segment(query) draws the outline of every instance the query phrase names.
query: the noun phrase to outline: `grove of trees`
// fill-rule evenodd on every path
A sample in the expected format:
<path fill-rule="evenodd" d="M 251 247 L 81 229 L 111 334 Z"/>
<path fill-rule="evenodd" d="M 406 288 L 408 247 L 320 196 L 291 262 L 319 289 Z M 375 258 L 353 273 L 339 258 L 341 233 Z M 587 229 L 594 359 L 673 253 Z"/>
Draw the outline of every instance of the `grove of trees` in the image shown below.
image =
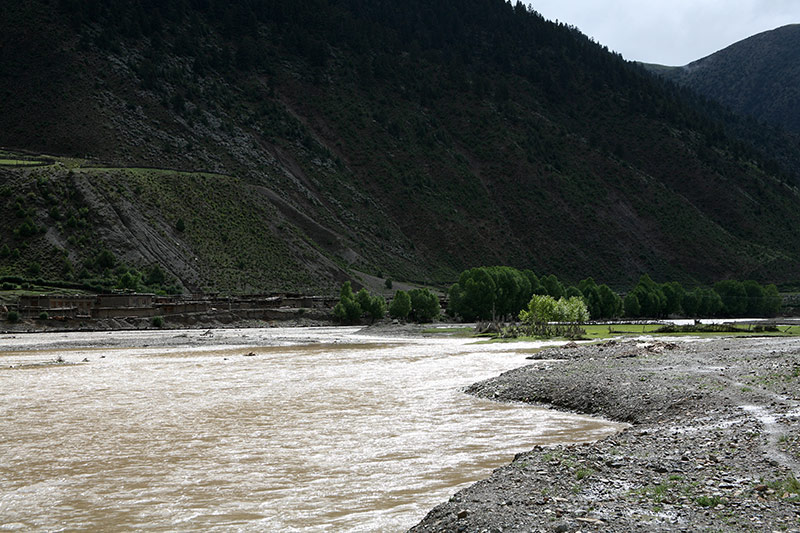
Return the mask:
<path fill-rule="evenodd" d="M 592 319 L 614 318 L 622 316 L 623 307 L 621 298 L 606 285 L 597 285 L 592 278 L 587 278 L 575 286 L 565 287 L 555 275 L 551 274 L 540 278 L 531 270 L 519 270 L 509 267 L 494 266 L 473 268 L 462 272 L 457 283 L 450 287 L 448 313 L 467 321 L 509 318 L 516 318 L 522 310 L 527 308 L 533 295 L 546 295 L 555 299 L 575 297 L 581 298 L 585 303 Z"/>
<path fill-rule="evenodd" d="M 528 309 L 534 295 L 546 295 L 557 301 L 562 298 L 580 298 L 584 303 L 592 320 L 620 318 L 660 318 L 670 316 L 701 317 L 765 317 L 777 315 L 781 306 L 781 298 L 776 285 L 763 286 L 755 281 L 724 280 L 711 287 L 698 287 L 687 289 L 677 282 L 657 283 L 646 274 L 642 275 L 635 286 L 622 297 L 605 284 L 599 285 L 591 278 L 584 279 L 575 286 L 566 286 L 553 274 L 539 277 L 531 270 L 518 270 L 510 267 L 495 266 L 472 268 L 461 273 L 458 282 L 451 286 L 449 293 L 448 313 L 465 321 L 505 319 L 514 319 L 524 310 Z"/>
<path fill-rule="evenodd" d="M 392 318 L 404 320 L 411 320 L 422 323 L 433 321 L 439 317 L 441 309 L 439 299 L 436 294 L 425 288 L 419 288 L 408 291 L 398 290 L 387 309 L 386 300 L 381 296 L 373 295 L 363 288 L 354 294 L 350 281 L 345 281 L 340 290 L 340 298 L 333 310 L 334 317 L 340 321 L 351 324 L 357 324 L 366 318 L 371 322 L 382 319 L 388 312 Z"/>
<path fill-rule="evenodd" d="M 387 308 L 385 299 L 381 296 L 373 296 L 367 290 L 362 288 L 357 294 L 353 293 L 351 282 L 347 281 L 342 286 L 340 292 L 340 299 L 334 308 L 333 313 L 336 318 L 344 322 L 351 323 L 358 323 L 364 315 L 372 321 L 380 319 L 385 316 Z"/>
<path fill-rule="evenodd" d="M 692 317 L 765 317 L 774 316 L 779 312 L 782 301 L 776 285 L 763 286 L 755 281 L 724 280 L 717 283 L 712 287 L 697 287 L 687 291 L 677 282 L 657 284 L 646 273 L 639 280 L 636 286 L 624 297 L 624 316 L 631 318 L 658 318 L 673 315 Z"/>
<path fill-rule="evenodd" d="M 605 284 L 598 285 L 592 278 L 586 278 L 574 286 L 566 286 L 553 274 L 539 277 L 532 271 L 502 266 L 472 268 L 461 273 L 458 282 L 450 287 L 447 314 L 464 321 L 519 320 L 527 324 L 554 322 L 582 323 L 587 321 L 620 318 L 663 318 L 669 316 L 700 317 L 774 317 L 780 310 L 782 299 L 775 285 L 762 285 L 755 281 L 723 280 L 710 287 L 685 288 L 678 282 L 657 283 L 646 274 L 642 275 L 635 286 L 622 297 Z M 398 290 L 388 307 L 384 297 L 371 295 L 365 288 L 354 294 L 350 282 L 344 282 L 340 292 L 340 299 L 334 309 L 334 316 L 342 322 L 357 323 L 365 318 L 371 321 L 379 320 L 388 313 L 394 319 L 429 322 L 438 318 L 441 310 L 438 296 L 428 289 Z"/>

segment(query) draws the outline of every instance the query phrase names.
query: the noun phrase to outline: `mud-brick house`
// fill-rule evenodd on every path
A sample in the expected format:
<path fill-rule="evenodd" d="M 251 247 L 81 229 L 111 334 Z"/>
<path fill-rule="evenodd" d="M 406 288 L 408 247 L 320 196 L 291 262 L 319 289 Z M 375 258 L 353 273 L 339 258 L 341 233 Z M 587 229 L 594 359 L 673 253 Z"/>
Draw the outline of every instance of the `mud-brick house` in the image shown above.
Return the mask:
<path fill-rule="evenodd" d="M 155 297 L 154 306 L 158 309 L 158 315 L 166 316 L 171 315 L 208 312 L 211 308 L 210 302 L 206 300 L 183 300 L 172 297 Z"/>
<path fill-rule="evenodd" d="M 127 293 L 88 295 L 36 295 L 20 296 L 18 303 L 20 315 L 27 317 L 35 317 L 46 311 L 50 316 L 105 318 L 126 317 L 140 317 L 155 316 L 157 312 L 153 294 Z"/>
<path fill-rule="evenodd" d="M 95 304 L 96 298 L 92 296 L 68 295 L 28 295 L 19 297 L 18 307 L 21 315 L 26 317 L 37 316 L 43 312 L 53 316 L 78 317 L 90 317 Z"/>
<path fill-rule="evenodd" d="M 118 294 L 105 294 L 97 295 L 95 305 L 92 311 L 92 318 L 138 317 L 143 317 L 154 316 L 158 313 L 155 304 L 155 297 L 153 294 L 133 293 L 120 293 Z"/>

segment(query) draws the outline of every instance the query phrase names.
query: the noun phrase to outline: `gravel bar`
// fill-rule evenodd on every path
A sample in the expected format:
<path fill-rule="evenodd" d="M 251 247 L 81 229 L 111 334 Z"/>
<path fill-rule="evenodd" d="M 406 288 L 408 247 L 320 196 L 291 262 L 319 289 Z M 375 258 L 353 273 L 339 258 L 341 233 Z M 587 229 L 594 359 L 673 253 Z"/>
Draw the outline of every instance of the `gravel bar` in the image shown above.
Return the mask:
<path fill-rule="evenodd" d="M 715 531 L 800 532 L 800 352 L 800 339 L 782 339 L 766 337 L 685 341 L 641 340 L 611 341 L 598 345 L 574 345 L 537 352 L 534 363 L 471 386 L 467 393 L 497 400 L 542 404 L 586 414 L 595 414 L 631 424 L 630 428 L 614 436 L 591 444 L 536 448 L 518 455 L 510 465 L 495 470 L 491 477 L 455 494 L 449 501 L 434 508 L 411 532 L 548 532 Z"/>

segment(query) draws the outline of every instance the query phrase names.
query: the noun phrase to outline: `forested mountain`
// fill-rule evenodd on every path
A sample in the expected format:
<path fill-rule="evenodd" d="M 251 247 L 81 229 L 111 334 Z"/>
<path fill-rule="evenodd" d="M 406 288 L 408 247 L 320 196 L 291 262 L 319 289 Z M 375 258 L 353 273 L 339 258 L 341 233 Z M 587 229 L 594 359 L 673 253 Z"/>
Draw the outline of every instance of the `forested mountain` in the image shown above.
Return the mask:
<path fill-rule="evenodd" d="M 682 67 L 668 67 L 650 66 L 653 70 L 669 79 L 691 88 L 701 94 L 724 104 L 737 111 L 793 132 L 800 135 L 800 52 L 800 24 L 794 24 L 761 33 L 745 39 L 711 55 Z"/>
<path fill-rule="evenodd" d="M 0 256 L 0 274 L 115 283 L 152 272 L 192 291 L 326 290 L 349 276 L 352 269 L 397 279 L 450 282 L 467 266 L 502 264 L 557 274 L 570 282 L 587 276 L 622 287 L 646 272 L 659 281 L 708 282 L 732 276 L 772 282 L 794 281 L 800 256 L 799 152 L 789 139 L 753 127 L 687 91 L 665 83 L 565 25 L 552 24 L 521 4 L 494 0 L 333 0 L 167 1 L 79 0 L 4 2 L 0 36 L 0 146 L 62 156 L 42 167 L 0 167 L 0 235 L 9 252 Z"/>

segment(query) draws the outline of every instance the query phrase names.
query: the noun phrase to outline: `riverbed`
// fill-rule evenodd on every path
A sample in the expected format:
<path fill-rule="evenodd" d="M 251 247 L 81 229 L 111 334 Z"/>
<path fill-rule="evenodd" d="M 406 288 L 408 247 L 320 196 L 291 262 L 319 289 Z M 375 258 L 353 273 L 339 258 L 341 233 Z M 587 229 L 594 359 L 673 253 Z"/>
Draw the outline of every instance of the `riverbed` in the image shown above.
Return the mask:
<path fill-rule="evenodd" d="M 476 396 L 513 401 L 539 402 L 585 413 L 597 413 L 633 424 L 629 430 L 589 445 L 538 447 L 515 457 L 515 461 L 439 505 L 411 530 L 415 533 L 453 533 L 465 531 L 544 532 L 601 531 L 605 533 L 700 531 L 800 533 L 800 338 L 708 338 L 691 342 L 675 339 L 612 340 L 601 344 L 554 348 L 535 353 L 532 364 L 473 385 L 467 390 Z"/>
<path fill-rule="evenodd" d="M 621 424 L 513 403 L 500 403 L 467 395 L 462 390 L 474 382 L 526 364 L 525 358 L 540 344 L 478 345 L 474 339 L 377 335 L 354 328 L 271 328 L 265 329 L 26 334 L 0 335 L 0 530 L 301 531 L 403 531 L 420 520 L 430 508 L 536 445 L 592 441 L 617 432 Z"/>

